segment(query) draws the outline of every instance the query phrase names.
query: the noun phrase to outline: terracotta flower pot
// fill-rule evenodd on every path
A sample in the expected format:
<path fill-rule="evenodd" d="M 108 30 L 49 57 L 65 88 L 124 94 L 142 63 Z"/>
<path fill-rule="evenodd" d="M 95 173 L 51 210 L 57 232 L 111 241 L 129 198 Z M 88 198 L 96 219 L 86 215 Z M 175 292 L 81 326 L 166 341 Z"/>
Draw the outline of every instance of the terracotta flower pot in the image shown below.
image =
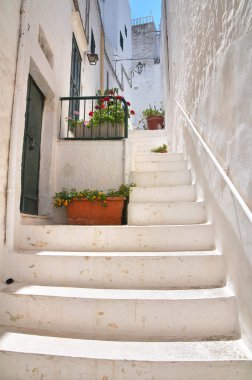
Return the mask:
<path fill-rule="evenodd" d="M 124 204 L 125 198 L 121 197 L 108 197 L 107 200 L 107 207 L 104 207 L 101 201 L 90 201 L 86 199 L 80 199 L 72 200 L 67 206 L 67 214 L 68 224 L 81 225 L 118 225 L 122 224 L 122 215 Z"/>
<path fill-rule="evenodd" d="M 148 119 L 147 120 L 148 128 L 150 130 L 162 129 L 162 128 L 164 124 L 164 117 L 162 116 L 150 116 L 146 118 Z"/>

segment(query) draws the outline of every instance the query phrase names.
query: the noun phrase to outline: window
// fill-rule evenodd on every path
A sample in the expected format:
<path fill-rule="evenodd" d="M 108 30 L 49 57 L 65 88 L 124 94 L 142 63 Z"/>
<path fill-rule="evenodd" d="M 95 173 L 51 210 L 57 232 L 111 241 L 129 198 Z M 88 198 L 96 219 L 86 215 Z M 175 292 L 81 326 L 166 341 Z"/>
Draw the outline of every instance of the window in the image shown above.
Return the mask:
<path fill-rule="evenodd" d="M 93 31 L 91 28 L 91 48 L 90 46 L 91 53 L 95 53 L 95 46 L 96 48 L 95 41 Z"/>
<path fill-rule="evenodd" d="M 120 30 L 120 45 L 123 52 L 123 36 Z"/>
<path fill-rule="evenodd" d="M 75 38 L 73 34 L 72 45 L 72 52 L 71 65 L 70 86 L 70 97 L 76 97 L 80 96 L 80 91 L 81 69 L 81 57 L 77 43 Z M 79 100 L 71 100 L 73 101 L 69 101 L 69 116 L 73 118 L 73 112 L 75 111 L 79 111 Z"/>
<path fill-rule="evenodd" d="M 125 24 L 125 35 L 127 38 L 127 28 Z"/>
<path fill-rule="evenodd" d="M 106 88 L 109 89 L 109 73 L 107 70 L 106 84 Z"/>

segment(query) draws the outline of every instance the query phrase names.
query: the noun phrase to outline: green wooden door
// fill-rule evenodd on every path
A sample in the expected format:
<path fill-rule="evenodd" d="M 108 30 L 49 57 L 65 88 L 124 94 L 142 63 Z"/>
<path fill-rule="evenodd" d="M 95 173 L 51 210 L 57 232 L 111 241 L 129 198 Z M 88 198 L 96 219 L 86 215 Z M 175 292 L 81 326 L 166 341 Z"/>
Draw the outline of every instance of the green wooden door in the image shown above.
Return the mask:
<path fill-rule="evenodd" d="M 39 181 L 40 155 L 41 132 L 44 100 L 44 96 L 30 75 L 28 81 L 27 102 L 26 106 L 25 129 L 23 146 L 22 169 L 21 202 L 20 208 L 21 212 L 36 215 L 38 214 Z"/>

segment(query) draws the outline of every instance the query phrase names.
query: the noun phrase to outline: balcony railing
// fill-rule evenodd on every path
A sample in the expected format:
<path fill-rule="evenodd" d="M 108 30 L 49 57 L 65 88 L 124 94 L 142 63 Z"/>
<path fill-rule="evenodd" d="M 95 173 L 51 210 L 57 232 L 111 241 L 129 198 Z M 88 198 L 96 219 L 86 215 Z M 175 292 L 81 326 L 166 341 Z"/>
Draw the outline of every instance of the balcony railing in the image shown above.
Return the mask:
<path fill-rule="evenodd" d="M 120 96 L 91 96 L 87 97 L 60 97 L 60 118 L 59 139 L 70 140 L 119 140 L 128 137 L 128 122 L 129 112 L 126 100 Z"/>

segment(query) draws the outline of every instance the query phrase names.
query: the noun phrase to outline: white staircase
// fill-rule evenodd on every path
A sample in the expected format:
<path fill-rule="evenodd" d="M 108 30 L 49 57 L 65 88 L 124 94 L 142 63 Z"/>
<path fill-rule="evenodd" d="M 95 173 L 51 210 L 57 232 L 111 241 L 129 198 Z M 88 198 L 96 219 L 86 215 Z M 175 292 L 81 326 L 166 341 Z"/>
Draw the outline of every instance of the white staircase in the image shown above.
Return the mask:
<path fill-rule="evenodd" d="M 137 150 L 131 180 L 138 185 L 131 191 L 127 226 L 95 226 L 21 225 L 16 240 L 16 252 L 8 256 L 5 268 L 6 277 L 12 277 L 16 281 L 11 285 L 2 285 L 0 296 L 1 307 L 0 364 L 0 380 L 42 379 L 47 380 L 152 380 L 252 380 L 252 357 L 241 338 L 235 295 L 226 282 L 226 274 L 222 253 L 215 248 L 214 229 L 207 217 L 206 202 L 197 200 L 196 192 L 187 163 L 181 154 L 164 154 L 144 153 Z"/>

